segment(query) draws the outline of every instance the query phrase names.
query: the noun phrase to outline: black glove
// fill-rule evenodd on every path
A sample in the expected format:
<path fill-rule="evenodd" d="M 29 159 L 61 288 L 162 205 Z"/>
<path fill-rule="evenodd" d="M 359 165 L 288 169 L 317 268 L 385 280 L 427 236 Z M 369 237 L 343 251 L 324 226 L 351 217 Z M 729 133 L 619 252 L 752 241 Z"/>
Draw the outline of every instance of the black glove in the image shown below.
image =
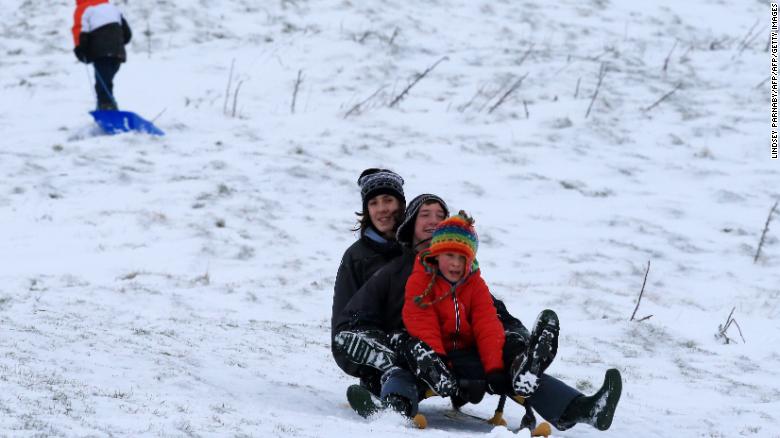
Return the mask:
<path fill-rule="evenodd" d="M 88 63 L 86 51 L 80 45 L 75 47 L 73 51 L 76 57 L 79 61 L 84 63 Z"/>
<path fill-rule="evenodd" d="M 457 396 L 468 403 L 477 404 L 481 401 L 484 396 L 486 388 L 486 381 L 481 379 L 460 379 L 458 382 L 458 391 Z"/>
<path fill-rule="evenodd" d="M 492 394 L 505 395 L 511 395 L 511 385 L 507 373 L 503 371 L 495 371 L 487 374 L 486 378 L 487 382 L 488 389 Z"/>

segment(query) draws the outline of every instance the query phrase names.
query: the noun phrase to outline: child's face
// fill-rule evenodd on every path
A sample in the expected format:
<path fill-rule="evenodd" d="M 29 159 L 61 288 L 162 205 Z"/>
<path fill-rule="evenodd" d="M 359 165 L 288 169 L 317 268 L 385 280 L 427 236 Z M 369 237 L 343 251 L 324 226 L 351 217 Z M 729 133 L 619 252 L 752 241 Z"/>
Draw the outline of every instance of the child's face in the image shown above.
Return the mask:
<path fill-rule="evenodd" d="M 423 205 L 420 208 L 415 223 L 413 242 L 415 245 L 419 242 L 431 238 L 434 230 L 437 225 L 447 217 L 441 205 L 436 201 L 432 201 L 431 203 Z"/>
<path fill-rule="evenodd" d="M 396 216 L 400 206 L 398 199 L 393 196 L 385 194 L 381 194 L 370 199 L 367 204 L 369 216 L 374 227 L 383 235 L 392 238 L 396 223 Z"/>
<path fill-rule="evenodd" d="M 457 253 L 449 252 L 440 254 L 437 258 L 439 270 L 445 278 L 451 282 L 457 282 L 465 275 L 466 260 L 465 256 Z"/>

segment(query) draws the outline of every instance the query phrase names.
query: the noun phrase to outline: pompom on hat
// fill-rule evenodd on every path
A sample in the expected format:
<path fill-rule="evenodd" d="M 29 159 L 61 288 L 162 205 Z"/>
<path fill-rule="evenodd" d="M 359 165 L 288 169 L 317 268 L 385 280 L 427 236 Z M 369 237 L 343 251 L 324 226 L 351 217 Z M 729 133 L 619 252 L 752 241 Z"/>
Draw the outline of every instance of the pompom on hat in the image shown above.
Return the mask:
<path fill-rule="evenodd" d="M 425 262 L 428 259 L 444 253 L 449 252 L 460 254 L 466 257 L 467 262 L 467 266 L 474 265 L 478 246 L 478 237 L 474 225 L 474 219 L 462 210 L 457 214 L 446 219 L 437 225 L 433 232 L 430 247 L 421 257 Z M 474 267 L 469 271 L 474 271 Z"/>

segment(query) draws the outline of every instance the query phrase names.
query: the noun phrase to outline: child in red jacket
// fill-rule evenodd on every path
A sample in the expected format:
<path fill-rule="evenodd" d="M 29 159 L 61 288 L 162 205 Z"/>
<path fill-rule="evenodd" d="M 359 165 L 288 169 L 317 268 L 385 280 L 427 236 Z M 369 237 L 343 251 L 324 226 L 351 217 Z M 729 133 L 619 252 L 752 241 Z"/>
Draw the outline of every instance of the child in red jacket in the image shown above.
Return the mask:
<path fill-rule="evenodd" d="M 469 401 L 476 403 L 483 397 L 485 381 L 489 391 L 495 394 L 512 394 L 509 375 L 504 366 L 503 349 L 505 338 L 503 326 L 498 318 L 488 287 L 482 278 L 475 258 L 478 242 L 472 219 L 461 210 L 458 215 L 453 216 L 440 223 L 434 230 L 429 249 L 420 254 L 406 285 L 405 301 L 402 313 L 404 323 L 410 335 L 422 340 L 444 359 L 461 385 L 467 381 L 473 386 L 465 390 L 461 387 L 459 392 Z M 475 382 L 481 382 L 482 388 L 474 388 Z"/>

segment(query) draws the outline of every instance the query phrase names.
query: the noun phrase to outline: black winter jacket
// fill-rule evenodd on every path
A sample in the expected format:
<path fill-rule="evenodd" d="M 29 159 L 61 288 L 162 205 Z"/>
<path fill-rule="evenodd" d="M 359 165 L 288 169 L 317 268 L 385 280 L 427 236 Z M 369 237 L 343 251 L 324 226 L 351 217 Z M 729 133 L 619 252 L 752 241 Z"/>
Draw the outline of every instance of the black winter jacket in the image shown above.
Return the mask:
<path fill-rule="evenodd" d="M 345 306 L 355 294 L 377 271 L 391 260 L 401 254 L 401 247 L 397 242 L 393 241 L 385 243 L 379 243 L 364 235 L 347 249 L 342 258 L 337 275 L 334 290 L 331 324 L 331 335 L 335 336 L 336 321 Z"/>
<path fill-rule="evenodd" d="M 378 329 L 388 333 L 404 328 L 401 312 L 404 302 L 405 286 L 408 278 L 411 274 L 416 254 L 404 247 L 402 255 L 391 261 L 368 280 L 344 307 L 343 311 L 334 320 L 336 332 L 348 329 Z"/>
<path fill-rule="evenodd" d="M 126 20 L 123 17 L 121 23 L 110 23 L 100 27 L 90 32 L 84 32 L 80 33 L 78 46 L 86 55 L 87 62 L 92 62 L 96 59 L 101 58 L 115 58 L 125 63 L 126 57 L 125 45 L 132 39 L 132 32 Z"/>

